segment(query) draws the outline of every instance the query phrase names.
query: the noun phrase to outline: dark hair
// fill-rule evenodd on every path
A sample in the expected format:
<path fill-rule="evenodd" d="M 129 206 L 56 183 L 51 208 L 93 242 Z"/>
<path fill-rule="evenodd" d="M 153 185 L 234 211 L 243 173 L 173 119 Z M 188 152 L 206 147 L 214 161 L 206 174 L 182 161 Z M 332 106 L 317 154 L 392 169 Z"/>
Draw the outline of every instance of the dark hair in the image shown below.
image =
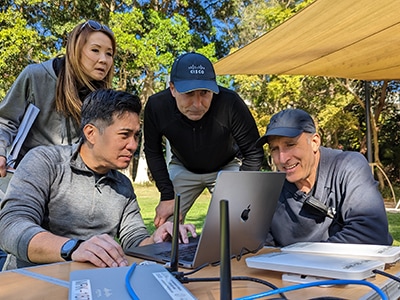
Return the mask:
<path fill-rule="evenodd" d="M 56 96 L 56 110 L 67 117 L 71 117 L 78 124 L 80 117 L 82 101 L 79 95 L 79 90 L 86 89 L 93 91 L 99 88 L 111 88 L 114 74 L 114 60 L 109 71 L 103 80 L 99 81 L 93 81 L 86 75 L 80 62 L 82 50 L 90 35 L 94 32 L 100 31 L 108 36 L 111 41 L 114 59 L 116 52 L 116 40 L 113 33 L 109 28 L 94 21 L 91 20 L 77 25 L 68 36 L 67 40 L 65 58 L 65 65 L 61 69 L 57 79 Z M 97 30 L 92 24 L 96 24 L 99 26 Z"/>
<path fill-rule="evenodd" d="M 81 135 L 85 141 L 85 137 L 83 133 L 83 128 L 90 123 L 94 124 L 98 127 L 100 131 L 114 123 L 114 116 L 118 117 L 127 112 L 135 113 L 140 115 L 142 106 L 139 97 L 130 93 L 122 91 L 118 91 L 111 89 L 100 89 L 90 93 L 90 94 L 86 97 L 82 106 L 81 117 Z"/>

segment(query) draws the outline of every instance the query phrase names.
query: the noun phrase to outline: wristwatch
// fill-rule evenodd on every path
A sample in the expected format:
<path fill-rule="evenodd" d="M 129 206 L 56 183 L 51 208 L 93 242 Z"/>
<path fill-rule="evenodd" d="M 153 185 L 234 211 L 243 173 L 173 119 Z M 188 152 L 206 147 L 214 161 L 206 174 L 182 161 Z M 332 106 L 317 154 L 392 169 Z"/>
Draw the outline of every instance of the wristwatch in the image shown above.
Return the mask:
<path fill-rule="evenodd" d="M 69 261 L 73 260 L 72 259 L 71 257 L 73 252 L 76 250 L 83 241 L 84 240 L 75 239 L 71 239 L 64 243 L 64 244 L 61 249 L 61 256 L 64 260 Z"/>

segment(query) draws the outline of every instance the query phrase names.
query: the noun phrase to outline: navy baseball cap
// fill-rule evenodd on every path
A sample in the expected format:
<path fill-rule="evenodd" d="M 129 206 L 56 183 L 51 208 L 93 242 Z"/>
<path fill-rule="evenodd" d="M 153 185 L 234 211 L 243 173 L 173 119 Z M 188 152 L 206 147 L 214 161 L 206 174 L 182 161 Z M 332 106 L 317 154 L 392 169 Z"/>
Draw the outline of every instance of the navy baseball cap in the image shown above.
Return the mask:
<path fill-rule="evenodd" d="M 265 135 L 259 138 L 256 143 L 256 146 L 261 146 L 265 144 L 269 136 L 274 136 L 295 137 L 299 135 L 304 132 L 315 133 L 316 129 L 315 124 L 312 118 L 308 113 L 303 110 L 299 109 L 287 109 L 281 111 L 274 115 L 272 117 L 267 127 Z"/>
<path fill-rule="evenodd" d="M 174 62 L 171 71 L 171 81 L 179 93 L 186 93 L 197 90 L 208 90 L 216 94 L 220 92 L 216 80 L 216 75 L 212 63 L 208 58 L 201 54 L 193 52 L 188 52 L 178 57 Z"/>

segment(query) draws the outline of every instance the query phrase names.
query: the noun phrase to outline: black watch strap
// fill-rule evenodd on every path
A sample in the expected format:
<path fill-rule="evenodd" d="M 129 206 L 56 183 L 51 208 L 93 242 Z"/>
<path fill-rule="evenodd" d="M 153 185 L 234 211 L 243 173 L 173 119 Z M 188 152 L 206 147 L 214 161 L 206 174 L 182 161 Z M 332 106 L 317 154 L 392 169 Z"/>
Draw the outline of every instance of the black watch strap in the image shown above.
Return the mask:
<path fill-rule="evenodd" d="M 71 261 L 73 252 L 76 250 L 83 241 L 84 240 L 75 239 L 71 239 L 64 243 L 64 244 L 61 249 L 61 256 L 64 260 L 69 261 Z"/>

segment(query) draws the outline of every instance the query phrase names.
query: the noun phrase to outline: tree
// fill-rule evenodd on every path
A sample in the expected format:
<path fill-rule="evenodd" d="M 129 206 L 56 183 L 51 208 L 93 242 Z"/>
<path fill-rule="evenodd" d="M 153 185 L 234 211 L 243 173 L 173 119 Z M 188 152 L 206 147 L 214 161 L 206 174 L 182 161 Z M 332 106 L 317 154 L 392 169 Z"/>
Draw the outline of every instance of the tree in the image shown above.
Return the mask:
<path fill-rule="evenodd" d="M 271 115 L 282 109 L 289 108 L 302 108 L 311 113 L 317 121 L 319 130 L 322 134 L 324 145 L 337 148 L 366 152 L 366 127 L 363 83 L 356 80 L 331 78 L 311 76 L 279 76 L 271 74 L 254 76 L 238 75 L 230 77 L 229 82 L 252 106 L 260 133 L 264 133 L 266 125 L 269 121 Z M 226 27 L 226 36 L 230 37 L 232 42 L 231 52 L 250 42 L 263 33 L 270 30 L 292 16 L 292 15 L 313 1 L 264 1 L 258 0 L 238 7 L 240 12 L 234 16 L 239 20 L 235 27 Z M 371 122 L 374 150 L 374 163 L 383 169 L 380 161 L 379 144 L 382 140 L 379 131 L 382 121 L 386 120 L 387 124 L 396 124 L 396 121 L 388 122 L 384 116 L 388 108 L 390 113 L 394 109 L 393 99 L 398 96 L 399 89 L 392 83 L 392 88 L 385 82 L 373 82 Z M 387 157 L 393 157 L 392 152 L 386 151 Z M 377 176 L 382 185 L 382 176 L 378 172 Z"/>
<path fill-rule="evenodd" d="M 133 9 L 131 12 L 123 14 L 113 14 L 111 17 L 111 23 L 117 39 L 119 47 L 118 57 L 116 62 L 119 82 L 118 83 L 118 88 L 134 92 L 140 91 L 139 95 L 144 107 L 148 97 L 158 90 L 165 88 L 166 82 L 166 75 L 176 55 L 188 48 L 191 38 L 187 21 L 182 16 L 174 15 L 173 18 L 166 18 L 160 12 L 149 9 L 144 12 L 138 9 Z M 136 176 L 129 175 L 135 178 L 135 183 L 144 183 L 149 181 L 147 170 L 147 165 L 144 155 L 144 139 L 141 139 L 141 144 L 139 148 Z"/>
<path fill-rule="evenodd" d="M 186 51 L 198 51 L 214 61 L 241 47 L 285 21 L 301 9 L 310 4 L 314 0 L 224 0 L 220 1 L 196 0 L 170 1 L 150 0 L 133 1 L 103 0 L 5 0 L 0 10 L 0 100 L 4 96 L 22 69 L 29 63 L 40 62 L 63 52 L 67 34 L 78 23 L 88 19 L 94 19 L 107 25 L 115 32 L 118 46 L 114 88 L 137 93 L 141 98 L 143 106 L 150 95 L 166 88 L 168 72 L 175 57 Z M 337 148 L 350 149 L 365 153 L 366 146 L 365 137 L 366 132 L 363 83 L 355 80 L 305 76 L 279 76 L 270 74 L 255 76 L 221 76 L 217 78 L 219 84 L 234 89 L 245 99 L 254 115 L 261 133 L 263 133 L 271 115 L 286 107 L 298 107 L 307 110 L 316 118 L 325 145 Z M 400 148 L 397 130 L 399 117 L 398 82 L 371 82 L 372 124 L 375 162 L 380 163 L 393 179 L 398 180 L 400 164 L 396 149 Z M 133 178 L 139 163 L 137 182 L 148 181 L 142 143 L 136 156 L 138 161 L 127 174 Z"/>
<path fill-rule="evenodd" d="M 36 31 L 29 27 L 26 22 L 21 13 L 13 8 L 10 8 L 0 11 L 0 77 L 0 99 L 2 99 L 18 75 L 26 65 L 32 62 L 39 61 L 43 56 L 40 51 L 40 44 L 41 39 Z"/>
<path fill-rule="evenodd" d="M 200 1 L 123 1 L 105 0 L 101 1 L 87 0 L 42 1 L 34 0 L 25 1 L 19 0 L 10 0 L 5 9 L 20 13 L 19 19 L 23 21 L 20 26 L 23 29 L 32 28 L 29 32 L 36 35 L 39 43 L 24 43 L 28 45 L 36 45 L 35 52 L 43 54 L 33 62 L 40 62 L 63 52 L 67 35 L 76 24 L 87 19 L 94 19 L 110 26 L 115 33 L 118 45 L 118 50 L 115 62 L 116 69 L 115 88 L 139 93 L 144 107 L 146 99 L 152 94 L 165 88 L 167 74 L 175 57 L 182 52 L 196 50 L 207 54 L 211 58 L 215 55 L 214 43 L 210 42 L 214 37 L 211 19 L 208 13 Z M 16 76 L 32 60 L 28 60 L 17 70 L 11 70 L 5 74 Z M 3 79 L 0 86 L 4 95 L 15 77 L 7 83 Z M 139 162 L 145 162 L 143 158 L 143 145 L 140 146 Z M 26 58 L 26 53 L 20 50 L 19 54 L 21 58 Z M 139 176 L 138 181 L 148 181 L 143 176 Z M 24 40 L 23 34 L 18 34 L 17 38 Z M 5 52 L 13 53 L 4 46 Z M 17 32 L 13 27 L 13 33 Z"/>

